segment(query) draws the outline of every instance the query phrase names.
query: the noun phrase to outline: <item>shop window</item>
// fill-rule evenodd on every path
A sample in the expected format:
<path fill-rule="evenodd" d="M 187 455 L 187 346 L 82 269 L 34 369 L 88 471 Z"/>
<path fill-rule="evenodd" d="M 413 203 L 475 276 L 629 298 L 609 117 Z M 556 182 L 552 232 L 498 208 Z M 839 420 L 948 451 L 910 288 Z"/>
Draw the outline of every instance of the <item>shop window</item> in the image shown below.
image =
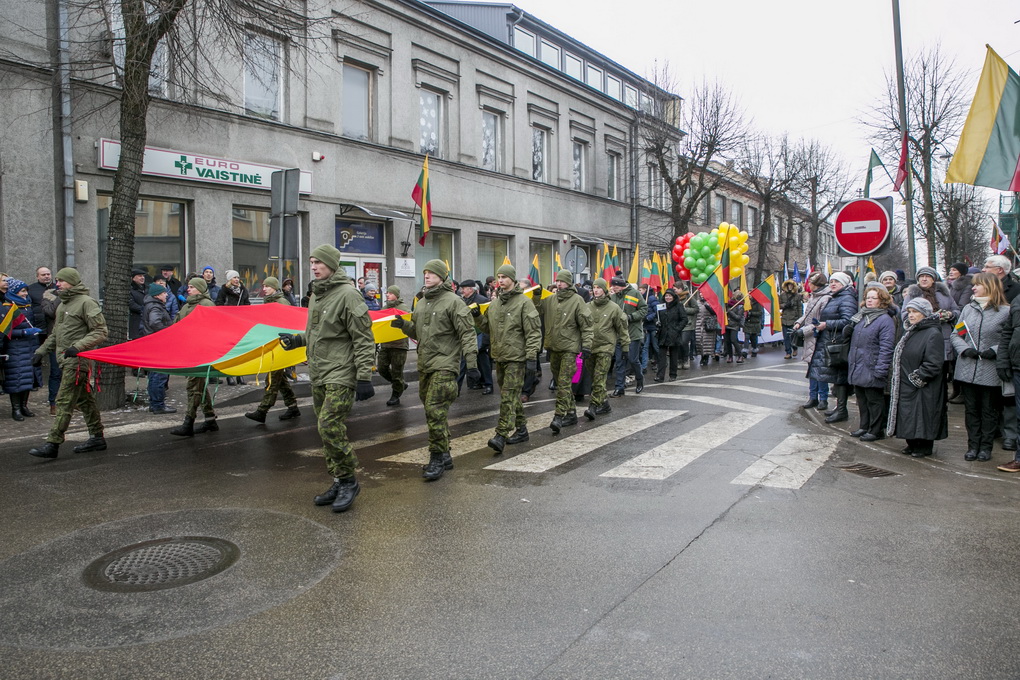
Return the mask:
<path fill-rule="evenodd" d="M 534 261 L 535 256 L 538 255 L 538 267 L 540 283 L 543 287 L 547 287 L 553 283 L 554 271 L 554 243 L 545 241 L 531 241 L 529 248 L 529 264 Z M 525 278 L 526 274 L 518 270 L 518 278 Z"/>
<path fill-rule="evenodd" d="M 415 259 L 416 271 L 420 277 L 423 268 L 426 262 L 433 259 L 438 259 L 449 265 L 452 277 L 457 265 L 454 256 L 454 232 L 430 228 L 424 246 L 418 245 L 415 249 Z"/>
<path fill-rule="evenodd" d="M 296 260 L 283 260 L 282 272 L 279 260 L 270 260 L 269 236 L 270 230 L 269 211 L 234 206 L 232 210 L 232 268 L 239 273 L 242 283 L 248 290 L 251 297 L 261 297 L 261 283 L 266 277 L 274 276 L 282 280 L 286 278 L 296 278 Z"/>
<path fill-rule="evenodd" d="M 494 276 L 497 270 L 503 263 L 509 252 L 509 239 L 479 235 L 477 246 L 477 265 L 475 273 L 477 278 L 483 282 L 487 276 Z"/>
<path fill-rule="evenodd" d="M 184 203 L 142 198 L 136 203 L 134 257 L 133 266 L 146 269 L 152 277 L 159 274 L 162 266 L 169 264 L 174 265 L 176 277 L 183 278 L 188 272 L 184 271 L 185 253 L 185 241 L 184 236 L 186 232 Z M 112 197 L 100 195 L 97 199 L 97 222 L 99 253 L 99 272 L 105 271 L 108 253 L 110 210 L 112 203 Z"/>

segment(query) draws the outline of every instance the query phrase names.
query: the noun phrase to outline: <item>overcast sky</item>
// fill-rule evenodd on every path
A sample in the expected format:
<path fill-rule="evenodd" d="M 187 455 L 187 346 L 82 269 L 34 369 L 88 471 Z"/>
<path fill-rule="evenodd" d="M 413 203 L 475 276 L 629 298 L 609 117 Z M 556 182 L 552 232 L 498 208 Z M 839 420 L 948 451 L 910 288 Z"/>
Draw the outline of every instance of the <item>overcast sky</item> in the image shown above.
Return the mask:
<path fill-rule="evenodd" d="M 759 0 L 673 0 L 517 0 L 514 4 L 643 76 L 649 76 L 656 61 L 669 63 L 671 72 L 686 84 L 705 78 L 722 82 L 738 96 L 759 129 L 774 133 L 786 131 L 793 137 L 815 138 L 837 149 L 864 174 L 870 151 L 866 130 L 856 122 L 871 103 L 882 96 L 885 74 L 895 72 L 891 0 L 776 0 L 770 3 Z M 972 95 L 985 57 L 985 43 L 990 44 L 1016 71 L 1020 62 L 1020 3 L 1003 0 L 899 0 L 905 56 L 941 41 L 945 52 L 955 57 L 957 66 L 969 75 L 968 101 Z M 894 166 L 897 159 L 883 159 L 887 165 Z"/>

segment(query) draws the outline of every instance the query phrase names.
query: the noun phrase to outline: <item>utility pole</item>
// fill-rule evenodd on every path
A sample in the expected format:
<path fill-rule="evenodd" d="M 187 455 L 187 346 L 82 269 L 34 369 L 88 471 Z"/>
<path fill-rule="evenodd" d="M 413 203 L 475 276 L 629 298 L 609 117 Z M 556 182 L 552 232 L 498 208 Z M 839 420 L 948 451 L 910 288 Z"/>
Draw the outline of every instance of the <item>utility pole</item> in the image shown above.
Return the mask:
<path fill-rule="evenodd" d="M 899 0 L 892 0 L 894 31 L 895 53 L 901 134 L 907 136 L 907 115 L 900 21 Z M 909 272 L 912 276 L 916 269 L 915 244 L 915 232 L 913 220 L 912 191 L 912 176 L 909 159 L 905 159 L 907 166 L 906 178 L 903 186 L 907 227 L 907 240 Z"/>

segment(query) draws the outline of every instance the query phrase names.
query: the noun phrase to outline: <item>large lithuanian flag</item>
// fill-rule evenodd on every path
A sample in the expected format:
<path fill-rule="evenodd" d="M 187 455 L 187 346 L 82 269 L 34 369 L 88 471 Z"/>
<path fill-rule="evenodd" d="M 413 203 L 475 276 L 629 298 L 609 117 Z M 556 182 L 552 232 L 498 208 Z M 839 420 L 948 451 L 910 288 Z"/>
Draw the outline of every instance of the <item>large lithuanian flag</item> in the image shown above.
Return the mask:
<path fill-rule="evenodd" d="M 960 183 L 1011 191 L 1020 191 L 1020 103 L 1020 77 L 987 45 L 987 52 L 984 66 L 964 128 L 947 172 L 946 183 Z"/>

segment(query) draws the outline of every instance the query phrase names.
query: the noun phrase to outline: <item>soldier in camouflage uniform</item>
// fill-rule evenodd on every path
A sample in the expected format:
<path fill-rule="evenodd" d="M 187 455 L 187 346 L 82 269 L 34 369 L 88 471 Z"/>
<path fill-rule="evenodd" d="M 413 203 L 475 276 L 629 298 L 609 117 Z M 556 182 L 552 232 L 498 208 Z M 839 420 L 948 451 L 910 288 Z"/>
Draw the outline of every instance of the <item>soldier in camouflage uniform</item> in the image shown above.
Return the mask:
<path fill-rule="evenodd" d="M 466 362 L 468 379 L 476 383 L 481 377 L 477 367 L 477 341 L 468 308 L 453 290 L 446 264 L 439 259 L 428 261 L 424 268 L 425 289 L 409 320 L 398 317 L 391 322 L 394 327 L 402 329 L 410 338 L 418 341 L 419 396 L 424 404 L 429 436 L 430 461 L 423 468 L 423 477 L 428 481 L 438 480 L 445 471 L 454 468 L 449 443 L 448 410 L 458 394 L 457 380 L 462 356 Z"/>
<path fill-rule="evenodd" d="M 333 512 L 344 512 L 351 507 L 361 488 L 355 475 L 358 462 L 353 447 L 348 439 L 345 421 L 355 401 L 367 400 L 375 395 L 371 380 L 374 355 L 374 341 L 368 309 L 363 296 L 340 266 L 341 252 L 330 244 L 324 244 L 314 249 L 310 256 L 313 279 L 306 332 L 302 334 L 280 333 L 281 346 L 286 350 L 306 346 L 314 407 L 328 471 L 333 477 L 333 486 L 314 498 L 315 505 L 331 505 Z"/>
<path fill-rule="evenodd" d="M 381 344 L 378 355 L 377 364 L 379 375 L 384 379 L 391 383 L 392 391 L 390 399 L 385 403 L 389 406 L 399 406 L 401 394 L 406 390 L 407 384 L 404 379 L 403 373 L 410 341 L 405 337 L 400 339 Z M 410 311 L 402 299 L 400 287 L 393 285 L 386 289 L 383 310 L 396 308 L 405 311 Z"/>
<path fill-rule="evenodd" d="M 188 399 L 184 423 L 171 429 L 169 433 L 179 436 L 192 436 L 197 433 L 219 431 L 216 416 L 208 389 L 208 378 L 203 376 L 190 376 L 186 383 Z M 204 278 L 195 277 L 189 280 L 187 288 L 187 297 L 175 319 L 175 324 L 185 318 L 199 306 L 216 306 L 208 294 L 208 285 Z M 194 424 L 200 405 L 205 417 L 204 423 L 196 428 Z"/>
<path fill-rule="evenodd" d="M 644 390 L 643 374 L 640 364 L 641 345 L 644 338 L 644 324 L 648 309 L 647 302 L 633 286 L 620 276 L 615 276 L 610 282 L 612 293 L 611 298 L 623 311 L 628 320 L 628 336 L 620 339 L 615 351 L 615 389 L 611 396 L 616 397 L 624 397 L 627 371 L 632 371 L 635 376 L 635 392 L 640 393 Z"/>
<path fill-rule="evenodd" d="M 583 414 L 590 420 L 594 420 L 597 415 L 608 414 L 612 410 L 607 398 L 606 382 L 616 346 L 623 339 L 628 338 L 629 331 L 627 318 L 617 304 L 610 299 L 608 285 L 605 279 L 597 278 L 592 286 L 593 299 L 588 303 L 593 320 L 593 331 L 592 351 L 594 358 L 594 369 L 590 404 Z"/>
<path fill-rule="evenodd" d="M 56 273 L 57 294 L 61 301 L 56 310 L 56 321 L 53 331 L 42 345 L 35 350 L 32 360 L 33 366 L 40 366 L 44 358 L 55 351 L 60 360 L 62 375 L 56 398 L 56 418 L 44 444 L 29 451 L 31 455 L 43 458 L 56 458 L 75 407 L 82 411 L 89 433 L 89 440 L 73 448 L 75 454 L 107 449 L 102 421 L 89 380 L 92 374 L 93 362 L 78 357 L 79 352 L 97 348 L 108 336 L 107 324 L 98 303 L 90 297 L 88 289 L 82 285 L 80 274 L 74 268 L 63 268 Z"/>
<path fill-rule="evenodd" d="M 494 437 L 487 444 L 498 455 L 502 453 L 506 444 L 520 443 L 528 440 L 527 422 L 520 397 L 526 374 L 534 375 L 537 365 L 536 357 L 541 348 L 542 335 L 540 317 L 531 299 L 523 293 L 516 279 L 516 270 L 507 263 L 497 270 L 497 295 L 483 315 L 475 308 L 471 309 L 479 332 L 489 334 L 491 356 L 496 366 L 496 379 L 501 391 L 500 414 Z"/>
<path fill-rule="evenodd" d="M 285 368 L 268 372 L 266 379 L 266 385 L 263 398 L 256 410 L 245 413 L 245 417 L 260 423 L 265 423 L 268 411 L 276 403 L 278 394 L 282 395 L 287 410 L 278 416 L 280 420 L 288 420 L 300 416 L 296 396 L 288 381 Z M 287 306 L 292 306 L 280 289 L 280 283 L 277 277 L 267 277 L 264 281 L 263 286 L 264 304 L 278 303 Z"/>
<path fill-rule="evenodd" d="M 543 315 L 546 333 L 545 346 L 550 352 L 550 366 L 556 385 L 556 406 L 550 429 L 557 435 L 563 427 L 576 424 L 577 420 L 572 384 L 572 378 L 577 369 L 576 356 L 580 352 L 586 361 L 589 356 L 593 338 L 592 319 L 589 309 L 574 287 L 571 272 L 561 269 L 556 276 L 556 293 L 543 301 Z"/>

